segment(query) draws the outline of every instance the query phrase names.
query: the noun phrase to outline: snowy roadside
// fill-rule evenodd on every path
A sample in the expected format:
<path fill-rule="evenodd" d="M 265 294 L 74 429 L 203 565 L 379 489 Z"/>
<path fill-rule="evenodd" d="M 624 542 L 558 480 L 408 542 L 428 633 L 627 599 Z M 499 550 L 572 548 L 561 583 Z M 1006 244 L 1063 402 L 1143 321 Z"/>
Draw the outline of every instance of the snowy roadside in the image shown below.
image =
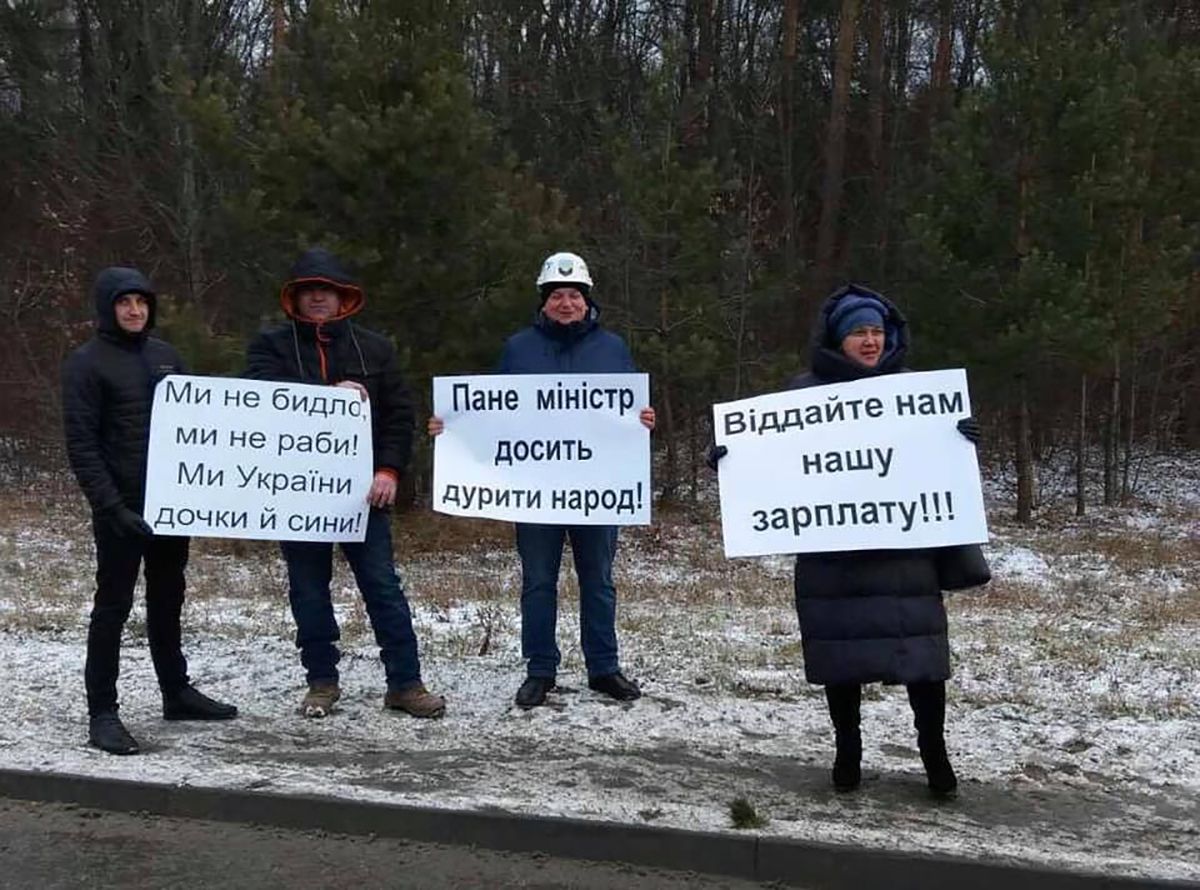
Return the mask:
<path fill-rule="evenodd" d="M 1200 581 L 1200 456 L 1148 463 L 1139 504 L 1078 519 L 1051 505 L 1031 529 L 1006 523 L 1004 480 L 991 483 L 994 583 L 987 593 L 950 599 L 955 676 L 950 685 L 949 743 L 963 786 L 958 802 L 936 807 L 927 800 L 904 690 L 875 687 L 864 706 L 866 786 L 856 796 L 836 796 L 826 789 L 831 740 L 820 689 L 804 684 L 787 558 L 724 561 L 713 510 L 660 517 L 654 527 L 624 533 L 617 569 L 624 662 L 648 695 L 633 705 L 615 705 L 586 690 L 578 652 L 573 586 L 564 594 L 559 634 L 566 660 L 552 707 L 521 713 L 511 702 L 522 675 L 516 605 L 517 565 L 505 526 L 411 514 L 398 527 L 400 562 L 415 610 L 427 681 L 451 700 L 446 720 L 425 724 L 381 710 L 382 678 L 364 612 L 344 571 L 335 578 L 344 642 L 342 709 L 328 721 L 304 721 L 295 714 L 303 679 L 293 647 L 281 565 L 272 545 L 195 541 L 186 622 L 192 674 L 200 687 L 240 704 L 240 719 L 211 726 L 163 723 L 138 611 L 127 638 L 121 685 L 124 717 L 148 753 L 116 759 L 86 748 L 80 669 L 93 570 L 89 530 L 79 497 L 65 488 L 45 504 L 34 494 L 8 495 L 0 523 L 0 680 L 10 699 L 9 716 L 0 726 L 0 766 L 186 784 L 317 793 L 382 801 L 729 830 L 728 803 L 741 795 L 770 820 L 763 834 L 903 849 L 1030 860 L 1124 874 L 1200 879 Z"/>

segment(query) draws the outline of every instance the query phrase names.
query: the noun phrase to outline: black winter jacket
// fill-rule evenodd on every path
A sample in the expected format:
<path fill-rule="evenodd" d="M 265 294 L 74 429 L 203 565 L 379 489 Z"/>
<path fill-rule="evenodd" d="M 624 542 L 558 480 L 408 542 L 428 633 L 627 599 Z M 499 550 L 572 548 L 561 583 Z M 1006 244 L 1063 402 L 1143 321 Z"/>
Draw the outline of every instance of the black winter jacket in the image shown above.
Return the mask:
<path fill-rule="evenodd" d="M 68 357 L 63 370 L 63 400 L 66 443 L 70 465 L 94 513 L 107 513 L 124 506 L 141 513 L 144 501 L 147 447 L 154 386 L 168 374 L 187 372 L 179 355 L 170 344 L 146 334 L 156 319 L 156 297 L 145 277 L 135 269 L 114 267 L 102 271 L 92 288 L 97 318 L 97 334 Z M 117 326 L 114 302 L 126 293 L 143 293 L 150 307 L 146 330 L 134 336 Z"/>
<path fill-rule="evenodd" d="M 870 682 L 905 683 L 946 680 L 950 675 L 947 623 L 933 550 L 913 550 L 871 550 L 800 554 L 796 558 L 794 584 L 796 606 L 801 629 L 806 678 L 815 684 L 840 684 Z M 824 304 L 814 330 L 811 371 L 792 379 L 788 388 L 801 388 L 902 372 L 909 342 L 908 324 L 898 309 L 885 297 L 858 285 L 837 290 Z M 876 368 L 865 369 L 844 356 L 828 331 L 827 318 L 838 300 L 852 292 L 877 298 L 887 307 L 885 352 Z"/>
<path fill-rule="evenodd" d="M 395 348 L 388 338 L 353 323 L 349 317 L 360 311 L 365 302 L 364 293 L 332 254 L 317 247 L 304 253 L 292 269 L 281 294 L 281 303 L 290 320 L 260 333 L 248 346 L 246 378 L 326 385 L 352 380 L 365 386 L 371 403 L 374 468 L 389 470 L 398 475 L 406 469 L 412 451 L 414 413 L 411 398 L 399 366 Z M 342 297 L 342 311 L 337 317 L 321 324 L 300 318 L 295 305 L 295 288 L 306 281 L 331 284 Z"/>

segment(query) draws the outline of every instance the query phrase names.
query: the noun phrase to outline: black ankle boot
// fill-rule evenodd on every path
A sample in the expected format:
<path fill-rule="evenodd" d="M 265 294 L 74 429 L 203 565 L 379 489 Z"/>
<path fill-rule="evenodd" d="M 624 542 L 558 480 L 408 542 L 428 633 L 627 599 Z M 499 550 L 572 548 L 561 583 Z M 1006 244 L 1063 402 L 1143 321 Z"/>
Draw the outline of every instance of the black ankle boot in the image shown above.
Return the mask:
<path fill-rule="evenodd" d="M 588 678 L 588 688 L 606 695 L 619 701 L 632 701 L 640 698 L 642 694 L 636 682 L 629 680 L 619 671 L 612 674 Z"/>
<path fill-rule="evenodd" d="M 195 720 L 199 721 L 232 719 L 237 716 L 238 710 L 235 706 L 214 700 L 189 685 L 163 695 L 163 715 L 165 720 Z"/>
<path fill-rule="evenodd" d="M 838 732 L 836 739 L 836 754 L 831 775 L 833 786 L 837 792 L 848 792 L 857 789 L 861 783 L 861 737 L 858 732 L 848 733 Z"/>
<path fill-rule="evenodd" d="M 939 736 L 934 739 L 919 739 L 920 754 L 927 776 L 929 791 L 935 798 L 948 799 L 956 796 L 958 783 L 947 753 L 943 737 Z"/>
<path fill-rule="evenodd" d="M 555 677 L 528 676 L 517 691 L 515 699 L 517 705 L 523 709 L 530 709 L 544 704 L 548 693 L 555 687 Z"/>
<path fill-rule="evenodd" d="M 860 726 L 861 686 L 856 684 L 827 685 L 825 689 L 827 704 L 831 720 L 835 729 L 836 753 L 831 775 L 832 783 L 837 792 L 854 791 L 861 784 L 861 758 L 862 750 Z"/>
<path fill-rule="evenodd" d="M 907 688 L 909 700 L 914 714 L 914 725 L 918 734 L 918 747 L 927 776 L 930 793 L 937 798 L 950 798 L 955 797 L 958 783 L 947 754 L 944 736 L 945 714 L 945 683 L 940 681 L 909 684 Z"/>
<path fill-rule="evenodd" d="M 89 718 L 89 744 L 111 754 L 122 755 L 134 755 L 139 753 L 139 746 L 137 742 L 122 724 L 115 710 L 98 713 Z"/>

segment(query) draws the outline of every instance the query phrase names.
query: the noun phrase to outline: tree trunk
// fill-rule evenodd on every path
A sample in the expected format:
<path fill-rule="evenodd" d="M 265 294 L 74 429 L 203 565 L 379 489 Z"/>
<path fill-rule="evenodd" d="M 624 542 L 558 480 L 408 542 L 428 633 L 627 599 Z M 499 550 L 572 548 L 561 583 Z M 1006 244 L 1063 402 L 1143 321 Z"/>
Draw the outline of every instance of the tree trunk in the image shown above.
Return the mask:
<path fill-rule="evenodd" d="M 272 0 L 272 57 L 276 56 L 284 44 L 287 32 L 287 18 L 285 6 L 285 0 Z"/>
<path fill-rule="evenodd" d="M 814 295 L 818 297 L 830 289 L 834 275 L 834 258 L 841 214 L 844 178 L 846 131 L 859 6 L 858 0 L 842 0 L 835 59 L 833 88 L 829 121 L 825 142 L 821 211 L 818 225 Z"/>
<path fill-rule="evenodd" d="M 691 73 L 692 115 L 691 129 L 696 133 L 690 141 L 685 135 L 684 142 L 711 144 L 711 131 L 713 124 L 711 113 L 713 106 L 711 92 L 716 53 L 714 45 L 716 29 L 714 23 L 714 0 L 693 0 L 697 37 L 697 46 Z"/>
<path fill-rule="evenodd" d="M 907 101 L 909 69 L 909 53 L 911 46 L 911 23 L 908 0 L 901 0 L 892 6 L 893 20 L 893 65 L 891 81 L 892 97 L 892 106 L 897 109 L 907 107 Z M 893 153 L 896 149 L 900 130 L 900 122 L 904 116 L 896 113 L 893 119 Z"/>
<path fill-rule="evenodd" d="M 1166 366 L 1166 350 L 1161 348 L 1158 352 L 1158 361 L 1151 388 L 1149 409 L 1147 413 L 1148 423 L 1152 425 L 1152 447 L 1156 453 L 1161 453 L 1167 449 L 1169 426 L 1164 423 L 1160 413 L 1161 398 Z"/>
<path fill-rule="evenodd" d="M 179 216 L 185 279 L 188 299 L 194 306 L 198 303 L 204 289 L 204 273 L 201 240 L 202 213 L 197 185 L 196 159 L 198 152 L 190 121 L 184 119 L 176 123 L 181 154 L 180 177 L 180 199 Z"/>
<path fill-rule="evenodd" d="M 1127 389 L 1128 394 L 1127 403 L 1128 404 L 1124 434 L 1124 450 L 1121 475 L 1120 498 L 1122 503 L 1128 502 L 1131 492 L 1131 466 L 1133 458 L 1135 411 L 1137 390 L 1137 363 L 1135 355 L 1128 377 L 1129 381 Z"/>
<path fill-rule="evenodd" d="M 944 113 L 947 107 L 950 88 L 950 76 L 952 64 L 953 46 L 953 0 L 939 0 L 938 17 L 938 35 L 931 77 L 932 98 L 931 109 L 936 117 Z"/>
<path fill-rule="evenodd" d="M 1076 481 L 1076 516 L 1084 516 L 1086 508 L 1085 474 L 1087 438 L 1086 434 L 1087 394 L 1088 376 L 1085 370 L 1081 375 L 1079 415 L 1076 446 L 1077 452 Z M 1084 255 L 1083 282 L 1085 293 L 1091 294 L 1093 286 L 1093 252 L 1090 247 Z M 1094 232 L 1095 207 L 1093 200 L 1089 199 L 1088 208 L 1088 233 Z M 1096 155 L 1093 151 L 1091 158 L 1091 171 L 1094 179 L 1096 167 Z"/>
<path fill-rule="evenodd" d="M 1117 482 L 1120 429 L 1120 412 L 1121 368 L 1119 347 L 1113 346 L 1113 364 L 1104 448 L 1104 506 L 1115 506 L 1118 498 L 1118 486 Z"/>
<path fill-rule="evenodd" d="M 883 211 L 887 188 L 884 161 L 884 121 L 886 84 L 884 72 L 885 62 L 883 20 L 883 0 L 870 0 L 867 29 L 868 37 L 868 105 L 867 113 L 868 131 L 868 153 L 870 169 L 870 208 L 874 230 L 871 236 L 873 257 L 871 265 L 876 280 L 884 281 L 886 268 L 887 230 L 886 216 Z"/>
<path fill-rule="evenodd" d="M 801 0 L 786 0 L 782 24 L 782 59 L 780 81 L 779 116 L 781 171 L 781 189 L 780 204 L 782 219 L 782 257 L 784 272 L 784 287 L 790 290 L 795 285 L 796 255 L 796 201 L 794 173 L 795 142 L 794 137 L 794 74 L 797 56 L 797 31 Z M 795 330 L 802 330 L 808 319 L 801 314 Z"/>
<path fill-rule="evenodd" d="M 746 192 L 745 225 L 740 292 L 737 297 L 737 320 L 734 335 L 735 358 L 733 399 L 741 398 L 747 334 L 749 306 L 749 296 L 753 289 L 753 274 L 755 231 L 754 195 L 755 173 L 754 160 L 751 156 L 746 183 Z"/>
<path fill-rule="evenodd" d="M 689 482 L 689 502 L 694 505 L 698 500 L 698 493 L 699 467 L 704 459 L 707 428 L 699 411 L 694 410 L 693 406 L 689 406 L 688 414 L 689 422 L 689 460 L 688 464 Z"/>
<path fill-rule="evenodd" d="M 902 154 L 901 144 L 905 134 L 905 123 L 909 116 L 900 110 L 908 108 L 907 87 L 909 72 L 908 58 L 911 27 L 907 0 L 901 0 L 890 5 L 890 24 L 891 30 L 890 51 L 884 54 L 885 82 L 890 95 L 890 107 L 892 111 L 887 138 L 887 148 L 884 154 L 882 175 L 884 188 L 881 205 L 873 208 L 879 219 L 878 226 L 883 238 L 880 275 L 882 279 L 887 270 L 888 244 L 894 197 L 886 185 L 891 170 L 897 168 Z"/>
<path fill-rule="evenodd" d="M 98 88 L 95 54 L 91 33 L 92 27 L 90 11 L 86 0 L 76 0 L 76 21 L 77 29 L 80 87 L 85 121 L 89 125 L 81 129 L 85 135 L 94 132 L 94 128 L 98 126 L 98 108 L 100 100 L 100 92 Z"/>
<path fill-rule="evenodd" d="M 660 335 L 663 341 L 662 375 L 659 390 L 662 422 L 659 440 L 665 444 L 665 457 L 663 471 L 661 501 L 668 503 L 675 500 L 678 483 L 676 421 L 672 396 L 672 384 L 673 374 L 669 336 L 670 309 L 669 288 L 665 283 L 660 290 Z"/>
<path fill-rule="evenodd" d="M 976 62 L 976 48 L 981 27 L 983 14 L 982 3 L 976 0 L 970 4 L 968 18 L 963 27 L 963 55 L 958 74 L 954 100 L 956 105 L 974 81 Z"/>
<path fill-rule="evenodd" d="M 1084 517 L 1086 510 L 1086 442 L 1087 386 L 1087 374 L 1083 373 L 1080 379 L 1080 397 L 1077 429 L 1076 427 L 1075 510 L 1076 516 Z"/>
<path fill-rule="evenodd" d="M 1034 505 L 1034 493 L 1035 487 L 1031 429 L 1026 380 L 1022 376 L 1018 382 L 1018 401 L 1015 420 L 1015 458 L 1017 478 L 1017 493 L 1016 520 L 1020 523 L 1031 522 Z"/>

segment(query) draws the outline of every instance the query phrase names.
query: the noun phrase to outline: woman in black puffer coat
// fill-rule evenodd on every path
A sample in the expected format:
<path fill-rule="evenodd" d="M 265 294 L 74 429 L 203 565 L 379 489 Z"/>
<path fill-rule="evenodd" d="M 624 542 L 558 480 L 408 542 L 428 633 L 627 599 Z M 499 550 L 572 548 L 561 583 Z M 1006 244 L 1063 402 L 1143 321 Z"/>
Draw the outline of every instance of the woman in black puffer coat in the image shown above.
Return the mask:
<path fill-rule="evenodd" d="M 861 783 L 860 703 L 863 683 L 878 682 L 905 685 L 914 715 L 918 744 L 931 792 L 938 796 L 953 796 L 958 784 L 944 742 L 945 682 L 950 675 L 947 621 L 937 567 L 947 552 L 930 548 L 808 553 L 797 555 L 794 578 L 795 600 L 801 631 L 807 681 L 824 685 L 837 745 L 831 780 L 838 791 L 851 791 Z M 889 299 L 863 286 L 851 285 L 832 293 L 823 306 L 814 330 L 810 371 L 789 381 L 792 389 L 841 383 L 904 371 L 910 333 L 904 316 Z M 969 417 L 958 422 L 958 430 L 973 443 L 978 439 L 978 425 Z M 714 448 L 710 462 L 715 465 L 726 449 Z"/>
<path fill-rule="evenodd" d="M 947 619 L 939 583 L 936 549 L 907 549 L 799 554 L 795 566 L 795 601 L 801 629 L 806 680 L 823 685 L 836 738 L 836 756 L 831 777 L 837 790 L 853 790 L 861 782 L 860 706 L 863 682 L 905 683 L 914 716 L 920 753 L 933 794 L 951 796 L 958 785 L 944 742 L 945 682 L 950 675 Z M 788 388 L 803 388 L 903 372 L 910 335 L 905 317 L 889 299 L 867 288 L 851 285 L 832 294 L 824 304 L 814 331 L 810 371 L 793 379 Z M 974 442 L 979 432 L 973 420 L 960 422 L 960 431 Z"/>

